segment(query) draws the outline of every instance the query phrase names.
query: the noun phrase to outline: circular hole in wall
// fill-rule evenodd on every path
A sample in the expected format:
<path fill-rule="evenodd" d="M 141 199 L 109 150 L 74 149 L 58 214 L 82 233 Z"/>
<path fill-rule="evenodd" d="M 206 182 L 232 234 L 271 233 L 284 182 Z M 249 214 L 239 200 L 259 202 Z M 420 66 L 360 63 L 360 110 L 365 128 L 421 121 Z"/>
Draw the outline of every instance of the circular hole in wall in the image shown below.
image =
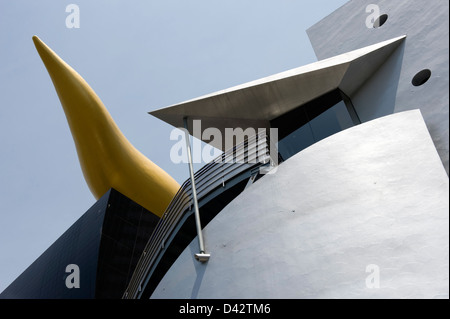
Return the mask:
<path fill-rule="evenodd" d="M 412 84 L 415 86 L 420 86 L 427 82 L 431 75 L 431 71 L 428 69 L 424 69 L 416 74 L 413 78 L 412 80 Z"/>
<path fill-rule="evenodd" d="M 376 28 L 380 27 L 387 21 L 388 17 L 388 15 L 387 14 L 383 14 L 379 16 L 375 21 L 373 27 Z"/>

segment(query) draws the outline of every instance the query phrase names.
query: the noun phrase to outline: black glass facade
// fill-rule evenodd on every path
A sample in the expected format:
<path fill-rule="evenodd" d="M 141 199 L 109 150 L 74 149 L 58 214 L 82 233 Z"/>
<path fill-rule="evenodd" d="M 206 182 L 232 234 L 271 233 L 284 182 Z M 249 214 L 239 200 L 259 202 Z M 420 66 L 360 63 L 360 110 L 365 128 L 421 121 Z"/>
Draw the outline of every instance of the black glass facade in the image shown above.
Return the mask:
<path fill-rule="evenodd" d="M 76 299 L 105 298 L 121 298 L 144 247 L 159 219 L 153 214 L 115 190 L 111 189 L 101 198 L 59 238 L 9 286 L 0 294 L 0 298 L 7 299 Z M 66 272 L 66 266 L 74 263 L 79 268 L 80 288 L 67 288 L 66 283 L 67 276 L 71 276 L 71 272 Z"/>
<path fill-rule="evenodd" d="M 321 140 L 338 132 L 346 129 L 358 123 L 358 121 L 355 117 L 351 104 L 339 90 L 334 90 L 290 112 L 271 121 L 271 126 L 278 128 L 279 139 L 278 146 L 278 150 L 283 160 L 285 160 L 304 149 Z"/>

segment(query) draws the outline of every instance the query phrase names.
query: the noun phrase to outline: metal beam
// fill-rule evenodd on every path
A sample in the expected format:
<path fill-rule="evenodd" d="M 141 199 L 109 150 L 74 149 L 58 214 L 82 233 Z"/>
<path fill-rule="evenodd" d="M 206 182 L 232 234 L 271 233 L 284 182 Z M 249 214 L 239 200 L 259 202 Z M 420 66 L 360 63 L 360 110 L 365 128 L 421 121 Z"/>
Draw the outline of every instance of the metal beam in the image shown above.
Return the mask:
<path fill-rule="evenodd" d="M 200 252 L 194 255 L 196 259 L 201 262 L 205 262 L 209 260 L 210 255 L 205 252 L 204 240 L 203 239 L 201 223 L 196 190 L 195 183 L 192 160 L 192 156 L 191 151 L 189 134 L 187 117 L 184 117 L 183 119 L 185 130 L 185 138 L 188 158 L 190 177 L 192 189 L 192 193 L 194 205 L 194 213 L 196 226 L 197 234 L 199 245 Z"/>

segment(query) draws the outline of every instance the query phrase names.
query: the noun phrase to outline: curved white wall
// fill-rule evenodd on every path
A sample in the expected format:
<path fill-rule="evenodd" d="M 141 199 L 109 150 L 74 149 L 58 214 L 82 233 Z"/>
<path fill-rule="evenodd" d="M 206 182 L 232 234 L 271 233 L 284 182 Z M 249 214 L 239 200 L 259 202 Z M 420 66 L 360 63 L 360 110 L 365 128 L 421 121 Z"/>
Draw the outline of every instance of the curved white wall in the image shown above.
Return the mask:
<path fill-rule="evenodd" d="M 448 177 L 431 139 L 420 112 L 413 110 L 377 119 L 336 134 L 304 150 L 281 165 L 275 174 L 266 176 L 250 187 L 233 201 L 205 227 L 204 233 L 207 251 L 212 255 L 208 263 L 202 264 L 196 261 L 193 255 L 198 252 L 197 239 L 181 254 L 153 293 L 152 298 L 436 298 L 449 297 L 449 258 Z M 366 272 L 366 267 L 372 264 L 379 266 L 380 288 L 367 288 L 366 283 L 367 276 L 375 274 Z"/>

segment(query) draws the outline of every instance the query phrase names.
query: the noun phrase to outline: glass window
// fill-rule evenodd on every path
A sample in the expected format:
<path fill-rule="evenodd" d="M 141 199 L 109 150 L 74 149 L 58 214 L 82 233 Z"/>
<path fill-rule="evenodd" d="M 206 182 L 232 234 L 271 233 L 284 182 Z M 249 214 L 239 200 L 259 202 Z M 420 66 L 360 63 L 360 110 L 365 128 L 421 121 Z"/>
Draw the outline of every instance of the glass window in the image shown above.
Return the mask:
<path fill-rule="evenodd" d="M 310 123 L 314 138 L 314 142 L 317 142 L 338 132 L 346 129 L 354 125 L 347 110 L 344 102 L 342 101 L 337 104 L 310 121 Z"/>
<path fill-rule="evenodd" d="M 285 160 L 313 144 L 336 133 L 353 126 L 354 124 L 345 104 L 342 98 L 336 99 L 335 95 L 328 99 L 324 98 L 319 99 L 320 104 L 314 101 L 295 110 L 286 116 L 273 121 L 282 131 L 286 131 L 286 127 L 290 127 L 290 131 L 282 134 L 278 144 L 278 150 L 283 160 Z M 296 122 L 297 128 L 293 129 L 294 126 Z"/>
<path fill-rule="evenodd" d="M 279 141 L 278 145 L 278 149 L 281 156 L 283 160 L 284 160 L 296 154 L 314 143 L 314 138 L 309 124 L 308 123 L 303 126 Z"/>

